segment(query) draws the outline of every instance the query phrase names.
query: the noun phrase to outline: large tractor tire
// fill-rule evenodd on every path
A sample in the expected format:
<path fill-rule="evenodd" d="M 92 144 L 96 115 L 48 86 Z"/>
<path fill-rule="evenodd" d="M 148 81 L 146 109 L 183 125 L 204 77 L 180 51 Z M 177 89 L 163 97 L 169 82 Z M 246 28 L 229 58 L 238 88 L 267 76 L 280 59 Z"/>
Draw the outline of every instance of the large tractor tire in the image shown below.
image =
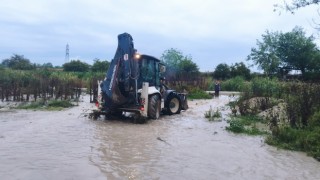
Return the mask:
<path fill-rule="evenodd" d="M 181 110 L 181 100 L 179 96 L 175 93 L 171 93 L 167 98 L 167 100 L 165 104 L 165 108 L 166 108 L 168 114 L 170 115 L 175 114 L 179 114 Z"/>
<path fill-rule="evenodd" d="M 148 114 L 149 118 L 154 119 L 158 119 L 160 117 L 161 105 L 161 100 L 159 96 L 160 95 L 154 94 L 149 97 L 148 104 Z"/>

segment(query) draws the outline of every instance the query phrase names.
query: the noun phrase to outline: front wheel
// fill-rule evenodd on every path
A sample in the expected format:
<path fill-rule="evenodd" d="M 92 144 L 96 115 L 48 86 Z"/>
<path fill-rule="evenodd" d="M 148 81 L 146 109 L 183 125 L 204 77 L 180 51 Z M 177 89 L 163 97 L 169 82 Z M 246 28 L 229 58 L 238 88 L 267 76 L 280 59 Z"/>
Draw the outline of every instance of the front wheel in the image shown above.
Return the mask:
<path fill-rule="evenodd" d="M 169 115 L 175 114 L 179 114 L 181 110 L 181 101 L 179 96 L 175 93 L 171 93 L 168 97 L 166 102 L 165 104 L 165 108 L 166 108 Z"/>

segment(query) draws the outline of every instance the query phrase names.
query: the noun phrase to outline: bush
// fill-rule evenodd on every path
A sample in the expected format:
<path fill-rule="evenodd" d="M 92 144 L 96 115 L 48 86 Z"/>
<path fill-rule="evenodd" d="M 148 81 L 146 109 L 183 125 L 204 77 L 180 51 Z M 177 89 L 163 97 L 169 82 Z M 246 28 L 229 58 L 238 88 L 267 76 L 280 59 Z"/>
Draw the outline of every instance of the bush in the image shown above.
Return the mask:
<path fill-rule="evenodd" d="M 320 155 L 320 127 L 313 128 L 312 130 L 304 129 L 297 129 L 289 127 L 282 127 L 281 129 L 280 127 L 276 136 L 269 135 L 266 139 L 266 143 L 270 145 L 273 145 L 282 148 L 291 150 L 295 150 L 307 152 L 307 154 L 312 156 L 318 159 L 319 161 Z"/>
<path fill-rule="evenodd" d="M 253 96 L 258 97 L 279 97 L 281 93 L 281 84 L 277 79 L 273 78 L 274 79 L 268 78 L 254 78 L 251 83 L 251 90 L 253 94 Z"/>
<path fill-rule="evenodd" d="M 229 127 L 226 127 L 226 129 L 235 133 L 243 133 L 245 131 L 245 127 L 243 123 L 240 123 L 242 122 L 236 119 L 231 119 L 229 123 L 230 123 Z"/>
<path fill-rule="evenodd" d="M 49 101 L 48 103 L 48 107 L 60 107 L 65 108 L 72 107 L 73 105 L 72 103 L 66 100 L 52 100 L 54 101 Z"/>
<path fill-rule="evenodd" d="M 262 122 L 263 123 L 261 119 L 255 116 L 242 116 L 239 118 L 232 118 L 229 122 L 229 127 L 226 127 L 226 129 L 235 133 L 242 133 L 250 135 L 259 135 L 266 134 L 267 132 L 258 128 L 257 129 L 256 123 Z"/>
<path fill-rule="evenodd" d="M 221 118 L 222 116 L 221 112 L 217 109 L 216 110 L 216 111 L 213 110 L 211 106 L 210 105 L 210 109 L 209 110 L 205 112 L 205 119 L 206 117 L 209 121 L 213 121 L 218 118 Z"/>
<path fill-rule="evenodd" d="M 195 88 L 191 90 L 188 95 L 188 98 L 193 99 L 210 99 L 213 97 L 204 91 L 198 88 Z"/>
<path fill-rule="evenodd" d="M 39 109 L 44 108 L 45 104 L 45 102 L 43 101 L 36 101 L 38 102 L 26 103 L 28 104 L 23 103 L 25 104 L 21 104 L 16 108 L 21 109 Z"/>
<path fill-rule="evenodd" d="M 221 83 L 221 89 L 225 91 L 244 91 L 246 88 L 247 84 L 244 79 L 243 77 L 239 76 L 236 77 L 231 79 L 230 79 Z"/>
<path fill-rule="evenodd" d="M 72 106 L 74 105 L 70 102 L 66 100 L 54 100 L 46 102 L 42 100 L 43 101 L 34 102 L 26 104 L 20 104 L 22 105 L 18 106 L 18 109 L 38 109 L 55 110 L 60 110 L 64 108 L 67 108 Z"/>
<path fill-rule="evenodd" d="M 293 127 L 305 127 L 309 125 L 308 121 L 311 120 L 313 115 L 320 117 L 316 113 L 320 108 L 320 84 L 311 83 L 307 83 L 295 82 L 293 83 L 286 83 L 284 87 L 284 91 L 283 96 L 285 100 L 288 104 L 287 113 L 289 118 L 290 124 Z"/>
<path fill-rule="evenodd" d="M 320 127 L 320 111 L 319 111 L 315 113 L 314 113 L 310 119 L 309 122 L 309 127 L 312 128 L 316 127 Z"/>

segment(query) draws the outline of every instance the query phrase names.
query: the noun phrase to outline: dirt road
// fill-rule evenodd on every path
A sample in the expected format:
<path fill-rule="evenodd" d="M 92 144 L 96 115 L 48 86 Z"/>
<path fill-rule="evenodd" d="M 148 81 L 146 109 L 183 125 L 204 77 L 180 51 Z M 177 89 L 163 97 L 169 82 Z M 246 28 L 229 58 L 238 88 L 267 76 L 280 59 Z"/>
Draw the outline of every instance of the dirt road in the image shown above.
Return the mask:
<path fill-rule="evenodd" d="M 92 106 L 85 97 L 79 106 L 62 111 L 54 112 L 17 110 L 0 112 L 0 177 L 5 180 L 20 179 L 40 180 L 47 179 L 151 179 L 273 179 L 320 179 L 320 163 L 302 153 L 279 150 L 263 143 L 263 138 L 230 133 L 225 130 L 227 114 L 230 110 L 224 105 L 231 99 L 227 96 L 221 96 L 217 99 L 193 101 L 189 102 L 190 109 L 178 115 L 168 116 L 163 116 L 158 120 L 152 120 L 145 124 L 133 124 L 128 122 L 115 120 L 109 121 L 100 120 L 94 121 L 80 115 Z M 204 117 L 204 112 L 210 109 L 210 104 L 214 108 L 219 108 L 223 113 L 223 120 L 219 122 L 208 122 Z"/>

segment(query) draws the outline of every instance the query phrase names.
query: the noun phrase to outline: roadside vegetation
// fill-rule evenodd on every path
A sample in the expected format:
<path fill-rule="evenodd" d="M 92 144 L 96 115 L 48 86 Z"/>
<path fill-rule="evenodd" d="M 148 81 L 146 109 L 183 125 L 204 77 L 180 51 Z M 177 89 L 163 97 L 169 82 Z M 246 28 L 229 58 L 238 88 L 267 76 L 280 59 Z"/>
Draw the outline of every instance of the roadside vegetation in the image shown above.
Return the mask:
<path fill-rule="evenodd" d="M 242 78 L 236 77 L 230 77 L 225 79 L 222 83 L 221 87 L 232 91 L 235 90 L 242 92 L 238 100 L 230 105 L 233 112 L 227 129 L 233 132 L 238 133 L 254 134 L 257 129 L 263 132 L 265 128 L 261 128 L 267 126 L 266 143 L 285 149 L 301 151 L 306 152 L 320 161 L 320 85 L 319 81 L 320 69 L 320 52 L 313 36 L 307 36 L 301 27 L 294 27 L 291 32 L 267 31 L 262 36 L 261 40 L 257 40 L 257 46 L 252 48 L 247 60 L 251 62 L 264 72 L 261 74 L 251 74 L 250 80 L 243 75 Z M 302 1 L 296 1 L 296 4 L 286 6 L 290 12 L 298 9 L 310 5 Z M 231 68 L 224 66 L 220 66 L 228 74 Z M 264 126 L 258 126 L 261 122 Z M 250 119 L 249 124 L 247 119 Z M 219 76 L 223 79 L 225 77 Z"/>
<path fill-rule="evenodd" d="M 37 110 L 43 110 L 56 111 L 61 110 L 65 108 L 68 108 L 74 106 L 74 104 L 68 100 L 55 100 L 43 101 L 44 100 L 40 101 L 27 103 L 23 103 L 21 104 L 16 108 L 20 109 Z"/>
<path fill-rule="evenodd" d="M 265 127 L 266 127 L 266 122 L 260 118 L 256 116 L 240 116 L 238 117 L 231 117 L 231 119 L 227 122 L 230 124 L 226 129 L 235 133 L 242 133 L 250 135 L 265 135 L 269 132 L 268 131 Z"/>
<path fill-rule="evenodd" d="M 234 106 L 237 110 L 239 115 L 233 115 L 229 121 L 229 125 L 226 129 L 236 133 L 243 133 L 253 135 L 257 135 L 266 134 L 266 143 L 282 148 L 292 150 L 303 151 L 320 160 L 320 141 L 318 141 L 320 137 L 320 84 L 307 82 L 295 81 L 291 82 L 281 81 L 276 78 L 255 78 L 250 82 L 246 82 L 247 89 L 245 88 L 238 100 L 234 104 L 230 105 L 231 110 Z"/>
<path fill-rule="evenodd" d="M 205 117 L 206 118 L 210 121 L 214 121 L 221 120 L 222 116 L 221 111 L 220 113 L 219 109 L 214 110 L 211 105 L 210 108 L 208 111 L 206 111 L 204 115 Z"/>
<path fill-rule="evenodd" d="M 212 96 L 203 90 L 202 90 L 198 88 L 193 88 L 195 89 L 191 89 L 190 93 L 188 94 L 188 98 L 191 99 L 212 99 Z"/>

